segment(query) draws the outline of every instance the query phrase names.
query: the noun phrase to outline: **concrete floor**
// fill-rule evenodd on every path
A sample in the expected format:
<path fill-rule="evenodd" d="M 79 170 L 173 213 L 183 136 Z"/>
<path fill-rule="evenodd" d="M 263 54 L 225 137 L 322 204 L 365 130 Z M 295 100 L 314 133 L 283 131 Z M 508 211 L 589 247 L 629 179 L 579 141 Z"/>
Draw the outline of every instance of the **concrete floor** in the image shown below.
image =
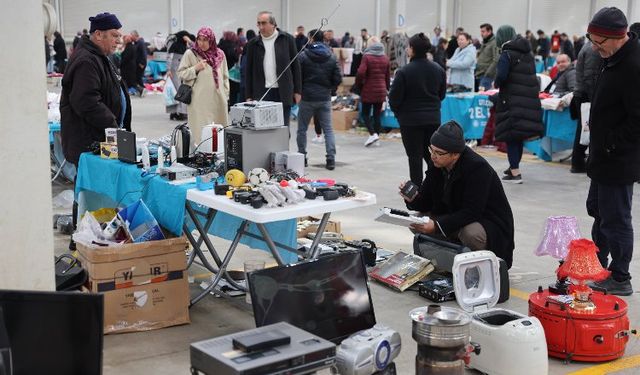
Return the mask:
<path fill-rule="evenodd" d="M 527 295 L 536 290 L 538 285 L 546 285 L 555 280 L 556 261 L 549 257 L 536 257 L 533 252 L 539 242 L 545 219 L 552 215 L 572 215 L 577 217 L 582 233 L 589 238 L 591 220 L 586 214 L 584 205 L 589 181 L 586 176 L 569 173 L 567 164 L 545 163 L 526 155 L 522 168 L 524 185 L 504 185 L 514 213 L 516 229 L 516 247 L 513 266 L 510 271 L 511 297 L 502 307 L 527 314 Z M 370 238 L 383 248 L 412 253 L 412 235 L 404 228 L 372 221 L 374 214 L 382 206 L 403 208 L 403 203 L 397 193 L 397 185 L 408 178 L 407 162 L 401 142 L 398 138 L 381 140 L 379 147 L 363 148 L 364 132 L 337 132 L 337 168 L 333 171 L 324 170 L 324 145 L 309 144 L 309 175 L 313 177 L 327 177 L 346 182 L 377 195 L 378 205 L 334 214 L 332 218 L 341 221 L 344 235 L 353 239 Z M 148 332 L 104 336 L 104 374 L 189 374 L 189 343 L 255 327 L 252 314 L 235 303 L 211 297 L 205 299 L 190 310 L 191 324 Z M 399 374 L 414 374 L 415 343 L 411 337 L 411 321 L 408 314 L 412 308 L 428 305 L 429 301 L 410 291 L 398 293 L 372 282 L 370 287 L 378 321 L 400 332 L 403 342 L 402 352 L 396 361 Z M 564 364 L 561 360 L 549 359 L 550 374 L 602 374 L 606 373 L 627 374 L 640 374 L 640 335 L 630 337 L 624 359 L 604 365 L 584 363 Z M 149 94 L 143 98 L 132 98 L 134 131 L 140 136 L 151 138 L 167 134 L 179 123 L 170 121 L 165 113 L 162 96 Z M 629 316 L 632 328 L 640 328 L 640 295 L 637 291 L 633 296 L 623 298 L 629 303 Z M 242 247 L 232 261 L 232 268 L 241 269 L 243 258 L 270 257 L 266 252 Z M 498 172 L 508 166 L 505 156 L 494 152 L 482 152 Z M 196 280 L 191 286 L 192 296 L 199 292 L 199 281 L 207 278 L 207 274 L 196 266 L 189 270 Z M 56 254 L 66 252 L 69 237 L 56 233 Z M 640 243 L 640 216 L 637 203 L 633 208 L 636 243 Z M 53 182 L 52 194 L 72 188 L 69 184 Z M 637 256 L 630 267 L 633 275 L 640 275 L 640 263 Z M 213 238 L 218 249 L 226 248 L 227 241 Z M 635 290 L 640 292 L 640 284 L 634 278 Z M 636 189 L 634 200 L 640 199 L 640 189 Z M 294 135 L 290 148 L 296 151 Z M 445 305 L 458 306 L 454 301 Z"/>

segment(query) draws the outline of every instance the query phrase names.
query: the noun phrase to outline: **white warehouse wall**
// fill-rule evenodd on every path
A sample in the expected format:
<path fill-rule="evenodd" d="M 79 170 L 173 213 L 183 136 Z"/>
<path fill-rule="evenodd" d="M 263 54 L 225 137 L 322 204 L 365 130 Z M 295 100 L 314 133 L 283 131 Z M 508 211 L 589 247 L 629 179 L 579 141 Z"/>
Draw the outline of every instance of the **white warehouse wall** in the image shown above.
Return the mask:
<path fill-rule="evenodd" d="M 297 25 L 304 25 L 307 30 L 317 27 L 322 17 L 328 17 L 339 2 L 341 5 L 326 27 L 334 30 L 337 38 L 347 30 L 356 35 L 363 26 L 373 33 L 375 29 L 375 14 L 376 0 L 202 0 L 112 0 L 107 3 L 100 0 L 57 0 L 60 4 L 62 25 L 65 37 L 70 38 L 78 31 L 89 26 L 88 17 L 104 11 L 116 13 L 124 25 L 125 33 L 135 28 L 148 40 L 158 31 L 168 34 L 171 16 L 181 19 L 179 15 L 171 14 L 171 4 L 178 7 L 182 4 L 182 17 L 184 28 L 194 33 L 203 25 L 211 26 L 218 36 L 224 31 L 242 27 L 256 30 L 255 19 L 260 10 L 271 10 L 280 24 L 289 32 L 294 32 Z M 561 5 L 555 0 L 403 0 L 405 12 L 405 31 L 410 35 L 420 31 L 432 33 L 433 27 L 440 23 L 439 5 L 444 8 L 443 17 L 448 35 L 458 26 L 462 26 L 475 37 L 479 37 L 479 25 L 487 21 L 496 28 L 504 24 L 510 24 L 523 34 L 527 27 L 528 15 L 531 20 L 531 30 L 543 29 L 549 34 L 556 29 L 572 34 L 581 35 L 585 33 L 591 10 L 592 0 L 564 0 Z M 628 22 L 640 21 L 640 3 L 636 0 L 593 0 L 595 11 L 605 6 L 617 6 L 626 13 L 631 1 L 633 14 Z M 390 29 L 391 0 L 380 0 L 380 31 Z M 283 18 L 287 15 L 283 7 L 289 4 L 289 26 Z M 531 2 L 531 15 L 527 14 Z M 455 14 L 456 5 L 459 14 Z"/>

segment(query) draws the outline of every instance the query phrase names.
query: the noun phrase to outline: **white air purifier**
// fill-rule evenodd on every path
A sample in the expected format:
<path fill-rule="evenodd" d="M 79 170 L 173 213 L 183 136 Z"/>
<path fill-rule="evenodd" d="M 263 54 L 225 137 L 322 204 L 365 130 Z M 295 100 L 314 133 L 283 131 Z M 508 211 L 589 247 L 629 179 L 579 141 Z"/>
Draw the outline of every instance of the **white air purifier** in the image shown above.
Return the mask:
<path fill-rule="evenodd" d="M 500 277 L 498 260 L 493 252 L 482 250 L 455 255 L 452 271 L 456 300 L 461 307 L 472 315 L 470 330 L 471 341 L 480 344 L 481 350 L 480 355 L 472 357 L 469 367 L 491 375 L 536 375 L 548 373 L 548 362 L 547 347 L 543 327 L 537 318 L 524 315 L 514 311 L 495 307 L 500 295 Z"/>

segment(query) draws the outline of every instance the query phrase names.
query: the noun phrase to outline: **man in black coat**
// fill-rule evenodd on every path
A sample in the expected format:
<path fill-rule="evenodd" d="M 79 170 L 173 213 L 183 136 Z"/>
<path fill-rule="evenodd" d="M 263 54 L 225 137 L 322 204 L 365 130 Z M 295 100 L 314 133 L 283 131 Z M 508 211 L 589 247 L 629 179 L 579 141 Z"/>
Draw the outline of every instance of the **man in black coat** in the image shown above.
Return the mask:
<path fill-rule="evenodd" d="M 275 18 L 271 12 L 264 11 L 258 14 L 257 23 L 260 32 L 259 36 L 251 40 L 246 47 L 246 79 L 245 92 L 247 101 L 258 100 L 271 88 L 263 100 L 282 102 L 285 126 L 289 126 L 289 119 L 292 104 L 300 102 L 302 92 L 300 68 L 299 62 L 295 60 L 283 75 L 282 73 L 287 66 L 295 56 L 297 51 L 294 39 L 291 35 L 278 29 Z"/>
<path fill-rule="evenodd" d="M 425 224 L 413 224 L 411 228 L 418 232 L 445 239 L 449 241 L 461 243 L 473 250 L 490 250 L 505 261 L 510 269 L 513 260 L 514 240 L 514 222 L 511 208 L 497 174 L 485 159 L 466 146 L 461 126 L 453 120 L 441 126 L 432 136 L 430 150 L 432 160 L 435 168 L 428 168 L 418 194 L 413 200 L 403 196 L 408 208 L 427 214 L 431 220 Z"/>
<path fill-rule="evenodd" d="M 120 70 L 122 78 L 128 89 L 134 89 L 138 92 L 137 65 L 137 60 L 136 58 L 137 54 L 135 42 L 133 43 L 130 35 L 125 35 L 123 38 L 124 49 L 121 55 Z"/>
<path fill-rule="evenodd" d="M 61 116 L 61 139 L 65 159 L 77 166 L 81 153 L 88 151 L 92 143 L 104 141 L 106 128 L 124 128 L 130 131 L 131 109 L 128 93 L 116 69 L 107 57 L 114 52 L 121 35 L 119 30 L 122 26 L 114 14 L 103 13 L 91 18 L 90 37 L 83 37 L 69 60 L 62 82 L 62 88 L 60 108 Z"/>
<path fill-rule="evenodd" d="M 632 259 L 634 237 L 631 212 L 634 182 L 640 181 L 640 90 L 640 46 L 637 35 L 633 32 L 627 33 L 627 21 L 622 11 L 614 7 L 605 7 L 595 14 L 588 27 L 588 35 L 593 47 L 603 59 L 602 69 L 595 86 L 590 111 L 590 151 L 587 163 L 587 173 L 591 180 L 586 206 L 588 214 L 593 217 L 592 238 L 599 248 L 598 257 L 603 266 L 612 272 L 610 278 L 595 284 L 616 295 L 631 295 L 633 291 L 630 280 L 629 265 Z"/>
<path fill-rule="evenodd" d="M 136 30 L 132 30 L 131 35 L 132 39 L 135 44 L 136 50 L 136 72 L 138 88 L 138 92 L 139 96 L 143 96 L 144 92 L 144 75 L 147 64 L 147 48 L 145 40 L 142 38 Z"/>
<path fill-rule="evenodd" d="M 64 73 L 67 56 L 66 44 L 60 33 L 56 31 L 54 34 L 55 37 L 53 45 L 55 53 L 56 71 L 59 73 Z"/>

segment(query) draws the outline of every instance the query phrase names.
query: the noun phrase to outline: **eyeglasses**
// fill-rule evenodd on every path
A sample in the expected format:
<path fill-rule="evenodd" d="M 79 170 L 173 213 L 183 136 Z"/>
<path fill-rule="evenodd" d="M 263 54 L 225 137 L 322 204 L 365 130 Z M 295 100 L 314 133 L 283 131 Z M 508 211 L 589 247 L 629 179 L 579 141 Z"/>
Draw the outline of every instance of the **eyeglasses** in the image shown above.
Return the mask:
<path fill-rule="evenodd" d="M 592 38 L 591 34 L 587 33 L 586 36 L 587 39 L 598 46 L 600 46 L 601 47 L 606 41 L 610 39 L 611 38 L 606 37 L 602 40 L 601 41 L 597 41 L 593 39 Z"/>
<path fill-rule="evenodd" d="M 450 153 L 451 152 L 441 151 L 437 151 L 432 148 L 432 146 L 428 146 L 428 150 L 431 155 L 431 156 L 442 157 Z"/>

